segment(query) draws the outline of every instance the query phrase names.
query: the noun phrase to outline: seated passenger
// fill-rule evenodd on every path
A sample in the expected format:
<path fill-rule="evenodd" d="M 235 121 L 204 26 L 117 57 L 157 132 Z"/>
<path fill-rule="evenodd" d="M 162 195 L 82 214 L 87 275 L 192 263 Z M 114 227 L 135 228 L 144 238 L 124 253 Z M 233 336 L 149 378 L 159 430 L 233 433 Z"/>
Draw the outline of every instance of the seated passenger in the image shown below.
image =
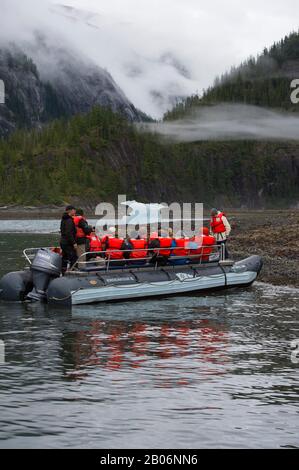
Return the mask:
<path fill-rule="evenodd" d="M 125 264 L 124 250 L 125 248 L 125 241 L 123 238 L 109 237 L 108 237 L 106 241 L 106 260 L 113 265 L 122 266 Z"/>
<path fill-rule="evenodd" d="M 154 239 L 156 240 L 150 240 L 149 246 L 153 247 L 153 242 L 157 248 L 154 252 L 154 254 L 150 262 L 152 263 L 156 263 L 160 266 L 164 266 L 167 265 L 170 255 L 171 255 L 172 239 L 165 234 L 167 236 L 161 236 Z"/>
<path fill-rule="evenodd" d="M 94 260 L 96 265 L 100 265 L 104 263 L 104 255 L 102 252 L 102 243 L 100 237 L 97 236 L 95 229 L 95 227 L 93 227 L 93 231 L 92 232 L 87 238 L 87 252 L 89 252 L 87 256 L 87 262 L 93 261 Z M 86 266 L 90 266 L 94 264 L 95 263 L 90 263 Z"/>
<path fill-rule="evenodd" d="M 147 248 L 148 244 L 146 239 L 138 238 L 130 238 L 129 241 L 130 246 L 132 251 L 129 252 L 129 257 L 130 261 L 129 264 L 136 265 L 142 265 L 146 264 L 147 259 Z"/>
<path fill-rule="evenodd" d="M 201 255 L 198 257 L 192 258 L 193 261 L 198 262 L 209 262 L 209 258 L 213 251 L 213 248 L 216 244 L 216 239 L 212 236 L 210 236 L 208 227 L 203 227 L 200 235 L 199 236 L 195 236 L 192 240 L 192 242 L 196 243 L 197 247 L 196 249 L 191 249 L 190 253 L 192 256 L 195 255 Z"/>
<path fill-rule="evenodd" d="M 174 239 L 174 246 L 176 247 L 172 252 L 170 260 L 171 265 L 184 265 L 188 263 L 189 261 L 188 257 L 190 253 L 190 250 L 189 245 L 190 239 L 185 237 L 186 236 L 182 235 Z"/>
<path fill-rule="evenodd" d="M 152 264 L 157 264 L 155 263 L 162 264 L 166 264 L 163 256 L 159 256 L 160 246 L 159 236 L 157 232 L 152 232 L 149 239 L 148 246 L 148 255 L 151 257 L 150 262 Z"/>
<path fill-rule="evenodd" d="M 116 231 L 115 227 L 109 227 L 108 232 L 104 235 L 101 238 L 102 248 L 104 252 L 106 250 L 106 246 L 109 238 L 111 238 L 115 237 Z"/>

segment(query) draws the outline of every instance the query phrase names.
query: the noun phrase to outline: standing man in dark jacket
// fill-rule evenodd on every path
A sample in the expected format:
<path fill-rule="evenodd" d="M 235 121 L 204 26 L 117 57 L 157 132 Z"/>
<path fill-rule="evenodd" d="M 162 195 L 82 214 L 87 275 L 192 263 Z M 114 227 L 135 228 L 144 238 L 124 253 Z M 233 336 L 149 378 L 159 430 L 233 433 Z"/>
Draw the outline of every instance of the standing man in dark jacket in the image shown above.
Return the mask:
<path fill-rule="evenodd" d="M 76 234 L 76 227 L 73 218 L 76 213 L 76 209 L 70 205 L 66 207 L 65 212 L 62 217 L 60 229 L 61 233 L 60 245 L 62 250 L 62 255 L 63 261 L 62 263 L 64 272 L 67 269 L 68 265 L 72 266 L 77 260 L 77 256 L 76 249 L 77 251 Z"/>

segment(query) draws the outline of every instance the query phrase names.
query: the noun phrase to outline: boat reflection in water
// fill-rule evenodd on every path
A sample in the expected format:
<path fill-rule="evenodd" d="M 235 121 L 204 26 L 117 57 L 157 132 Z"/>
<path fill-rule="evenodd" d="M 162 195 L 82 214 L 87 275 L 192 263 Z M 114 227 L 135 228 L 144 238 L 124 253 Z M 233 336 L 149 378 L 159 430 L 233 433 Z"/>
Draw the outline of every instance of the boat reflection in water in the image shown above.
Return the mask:
<path fill-rule="evenodd" d="M 229 360 L 228 354 L 229 336 L 223 321 L 204 319 L 194 319 L 194 313 L 191 320 L 167 320 L 163 319 L 136 321 L 136 315 L 133 321 L 101 319 L 91 318 L 87 328 L 87 319 L 85 315 L 85 328 L 81 328 L 76 331 L 64 332 L 63 339 L 65 377 L 70 380 L 85 380 L 97 368 L 99 373 L 124 372 L 134 369 L 139 372 L 141 381 L 148 383 L 149 379 L 155 386 L 166 387 L 174 387 L 192 385 L 193 381 L 203 380 L 213 376 L 225 374 Z"/>

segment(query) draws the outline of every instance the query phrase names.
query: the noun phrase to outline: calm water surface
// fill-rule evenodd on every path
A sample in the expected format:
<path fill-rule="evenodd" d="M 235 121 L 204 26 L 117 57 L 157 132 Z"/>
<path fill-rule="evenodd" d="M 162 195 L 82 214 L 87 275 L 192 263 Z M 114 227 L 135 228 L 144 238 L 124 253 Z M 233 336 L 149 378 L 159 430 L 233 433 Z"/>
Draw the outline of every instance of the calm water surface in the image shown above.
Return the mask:
<path fill-rule="evenodd" d="M 253 447 L 299 447 L 298 365 L 292 363 L 290 341 L 299 338 L 298 312 L 299 290 L 259 284 L 250 289 L 201 297 L 185 297 L 83 307 L 76 307 L 71 312 L 59 312 L 42 305 L 0 304 L 0 338 L 6 345 L 6 363 L 0 366 L 0 447 L 100 447 L 104 448 L 163 447 L 174 448 Z M 12 236 L 2 233 L 0 239 L 1 275 L 7 271 L 23 267 L 24 261 L 19 256 L 21 250 L 27 246 L 47 246 L 58 240 L 56 235 L 17 234 Z"/>

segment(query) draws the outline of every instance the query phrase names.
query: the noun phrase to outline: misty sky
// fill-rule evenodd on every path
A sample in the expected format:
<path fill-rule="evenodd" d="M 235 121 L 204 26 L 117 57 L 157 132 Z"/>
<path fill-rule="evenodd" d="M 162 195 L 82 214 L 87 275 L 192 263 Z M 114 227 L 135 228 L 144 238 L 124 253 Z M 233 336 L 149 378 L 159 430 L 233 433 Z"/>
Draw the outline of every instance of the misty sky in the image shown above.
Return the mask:
<path fill-rule="evenodd" d="M 255 55 L 280 38 L 299 27 L 299 0 L 252 0 L 248 3 L 235 0 L 216 0 L 209 2 L 202 0 L 62 0 L 62 4 L 77 7 L 74 11 L 62 9 L 56 5 L 61 2 L 48 0 L 0 0 L 1 9 L 0 24 L 0 41 L 8 39 L 18 41 L 29 40 L 34 30 L 40 29 L 51 37 L 54 44 L 69 45 L 89 57 L 98 64 L 107 69 L 132 102 L 139 108 L 155 117 L 160 117 L 171 105 L 172 97 L 187 95 L 201 91 L 212 83 L 216 75 L 223 73 L 233 65 L 237 65 L 251 54 Z"/>

